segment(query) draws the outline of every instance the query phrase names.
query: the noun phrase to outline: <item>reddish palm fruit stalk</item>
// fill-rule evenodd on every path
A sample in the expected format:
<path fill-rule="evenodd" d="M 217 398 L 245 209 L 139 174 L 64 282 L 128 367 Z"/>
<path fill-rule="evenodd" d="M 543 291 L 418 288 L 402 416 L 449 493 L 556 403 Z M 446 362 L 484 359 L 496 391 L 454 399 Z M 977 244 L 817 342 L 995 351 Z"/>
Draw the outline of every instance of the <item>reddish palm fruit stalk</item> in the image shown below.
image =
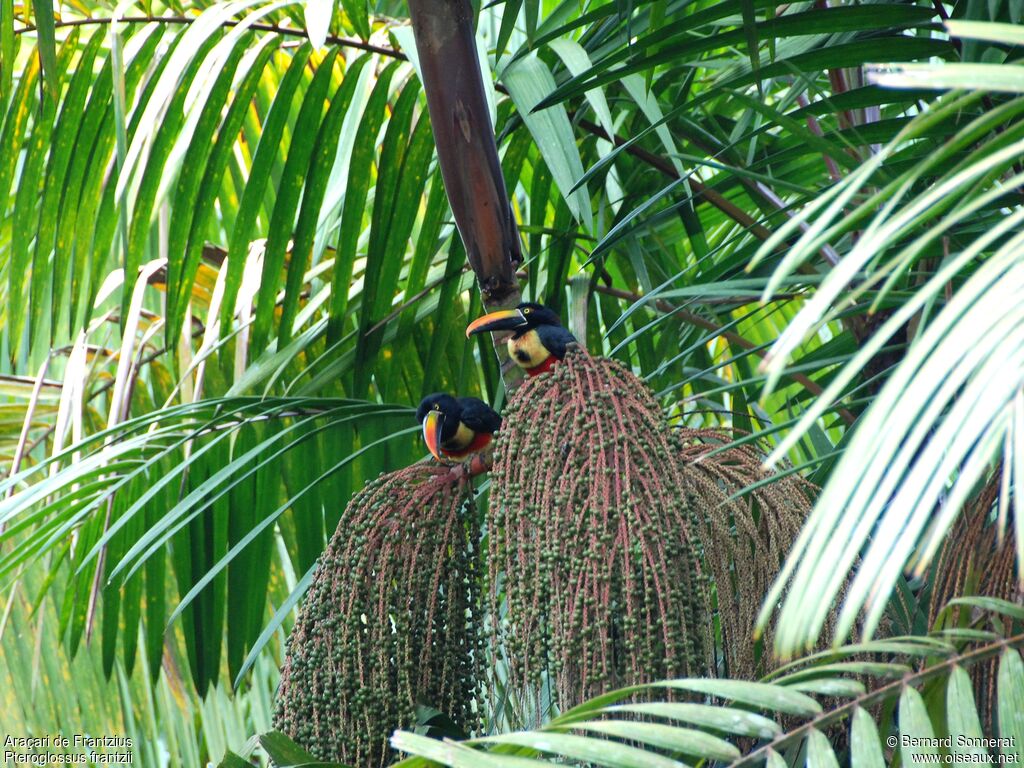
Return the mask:
<path fill-rule="evenodd" d="M 675 430 L 682 472 L 693 508 L 701 511 L 703 523 L 695 528 L 706 570 L 715 588 L 708 591 L 714 601 L 708 612 L 717 612 L 720 628 L 719 644 L 714 653 L 719 676 L 756 681 L 775 666 L 771 652 L 775 626 L 770 624 L 756 645 L 753 638 L 762 599 L 776 579 L 785 558 L 810 511 L 816 487 L 795 473 L 778 477 L 741 495 L 732 496 L 770 476 L 762 467 L 762 455 L 751 443 L 723 448 L 731 438 L 715 430 L 681 428 Z"/>
<path fill-rule="evenodd" d="M 443 466 L 417 464 L 377 478 L 352 499 L 317 567 L 300 616 L 292 632 L 277 699 L 275 725 L 318 758 L 366 768 L 389 765 L 396 757 L 387 742 L 393 730 L 415 725 L 416 705 L 428 705 L 446 714 L 467 732 L 476 731 L 484 641 L 477 589 L 479 581 L 476 543 L 479 525 L 467 479 Z"/>
<path fill-rule="evenodd" d="M 616 362 L 591 357 L 575 346 L 552 371 L 528 380 L 509 403 L 496 444 L 488 519 L 492 615 L 501 616 L 503 598 L 507 611 L 491 632 L 494 648 L 509 660 L 511 683 L 523 692 L 532 691 L 541 707 L 540 691 L 547 681 L 562 708 L 619 686 L 703 672 L 709 628 L 704 612 L 704 586 L 692 544 L 692 513 L 671 433 L 646 385 Z"/>
<path fill-rule="evenodd" d="M 1016 554 L 1013 535 L 998 537 L 998 523 L 993 518 L 993 511 L 999 500 L 1004 468 L 999 468 L 963 510 L 946 539 L 929 573 L 931 592 L 928 621 L 929 629 L 935 625 L 944 607 L 954 598 L 967 595 L 991 597 L 1017 604 L 1024 604 L 1024 584 L 1017 569 Z M 976 666 L 972 676 L 975 682 L 975 696 L 987 728 L 993 728 L 997 706 L 997 676 L 1000 658 L 996 657 Z M 972 620 L 971 609 L 964 606 L 954 606 L 943 621 L 944 626 L 965 626 Z M 1008 618 L 993 617 L 993 621 L 1002 621 L 1004 625 L 997 630 L 1009 635 L 1013 631 Z"/>

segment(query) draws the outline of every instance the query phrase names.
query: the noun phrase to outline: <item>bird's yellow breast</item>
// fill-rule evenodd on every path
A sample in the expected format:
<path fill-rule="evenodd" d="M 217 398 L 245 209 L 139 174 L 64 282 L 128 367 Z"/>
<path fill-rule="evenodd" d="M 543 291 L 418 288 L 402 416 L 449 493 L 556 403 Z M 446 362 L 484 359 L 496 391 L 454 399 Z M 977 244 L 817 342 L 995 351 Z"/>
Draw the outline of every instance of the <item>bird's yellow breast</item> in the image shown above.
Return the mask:
<path fill-rule="evenodd" d="M 507 343 L 509 354 L 522 368 L 533 368 L 543 364 L 551 354 L 541 342 L 539 336 L 535 330 L 531 330 L 518 337 L 510 337 Z"/>
<path fill-rule="evenodd" d="M 452 451 L 460 451 L 466 449 L 472 443 L 476 436 L 476 433 L 460 421 L 455 435 L 450 439 L 445 441 L 442 447 L 447 450 Z"/>

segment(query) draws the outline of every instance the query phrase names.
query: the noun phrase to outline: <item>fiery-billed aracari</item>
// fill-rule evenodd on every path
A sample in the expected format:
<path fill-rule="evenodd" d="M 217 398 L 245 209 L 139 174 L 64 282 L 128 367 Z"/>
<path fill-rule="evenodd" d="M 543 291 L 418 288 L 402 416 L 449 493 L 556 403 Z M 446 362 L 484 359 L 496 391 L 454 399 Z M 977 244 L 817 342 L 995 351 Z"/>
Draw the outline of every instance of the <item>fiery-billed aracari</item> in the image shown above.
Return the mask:
<path fill-rule="evenodd" d="M 507 342 L 509 354 L 531 377 L 550 370 L 557 361 L 564 359 L 569 344 L 577 343 L 575 337 L 562 325 L 559 317 L 554 311 L 537 303 L 523 302 L 514 309 L 494 312 L 474 320 L 467 328 L 467 337 L 483 332 L 508 330 L 513 332 Z"/>
<path fill-rule="evenodd" d="M 456 398 L 444 393 L 435 393 L 424 398 L 419 405 L 416 416 L 418 421 L 422 424 L 424 440 L 432 455 L 439 461 L 448 459 L 460 461 L 482 450 L 491 442 L 493 435 L 501 426 L 501 416 L 481 400 L 471 397 Z"/>

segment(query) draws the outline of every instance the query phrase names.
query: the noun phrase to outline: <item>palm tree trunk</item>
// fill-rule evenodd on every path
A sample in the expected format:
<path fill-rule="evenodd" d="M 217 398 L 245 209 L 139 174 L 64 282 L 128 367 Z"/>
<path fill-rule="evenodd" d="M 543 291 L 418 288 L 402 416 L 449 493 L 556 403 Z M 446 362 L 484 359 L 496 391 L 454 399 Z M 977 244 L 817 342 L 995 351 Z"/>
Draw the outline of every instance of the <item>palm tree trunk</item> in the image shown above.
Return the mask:
<path fill-rule="evenodd" d="M 476 275 L 484 305 L 490 311 L 514 306 L 520 302 L 520 291 L 515 272 L 522 259 L 519 236 L 504 182 L 487 105 L 474 35 L 472 10 L 469 0 L 410 0 L 410 9 L 423 83 L 445 188 L 470 264 Z M 495 344 L 506 388 L 512 390 L 522 378 L 522 371 L 509 358 L 503 341 Z"/>

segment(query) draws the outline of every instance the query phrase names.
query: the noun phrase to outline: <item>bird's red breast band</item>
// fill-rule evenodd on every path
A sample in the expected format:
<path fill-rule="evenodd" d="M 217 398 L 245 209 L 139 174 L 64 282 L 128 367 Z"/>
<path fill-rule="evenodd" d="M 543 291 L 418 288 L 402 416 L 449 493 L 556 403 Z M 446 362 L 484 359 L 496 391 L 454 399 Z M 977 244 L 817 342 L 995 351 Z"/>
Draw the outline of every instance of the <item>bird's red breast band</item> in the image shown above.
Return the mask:
<path fill-rule="evenodd" d="M 559 360 L 553 355 L 549 355 L 540 365 L 526 369 L 528 376 L 533 377 L 541 374 L 550 371 Z"/>
<path fill-rule="evenodd" d="M 476 434 L 472 442 L 465 449 L 458 451 L 450 451 L 442 449 L 442 453 L 449 458 L 457 459 L 461 459 L 486 447 L 492 440 L 492 435 L 489 433 L 482 432 Z"/>

